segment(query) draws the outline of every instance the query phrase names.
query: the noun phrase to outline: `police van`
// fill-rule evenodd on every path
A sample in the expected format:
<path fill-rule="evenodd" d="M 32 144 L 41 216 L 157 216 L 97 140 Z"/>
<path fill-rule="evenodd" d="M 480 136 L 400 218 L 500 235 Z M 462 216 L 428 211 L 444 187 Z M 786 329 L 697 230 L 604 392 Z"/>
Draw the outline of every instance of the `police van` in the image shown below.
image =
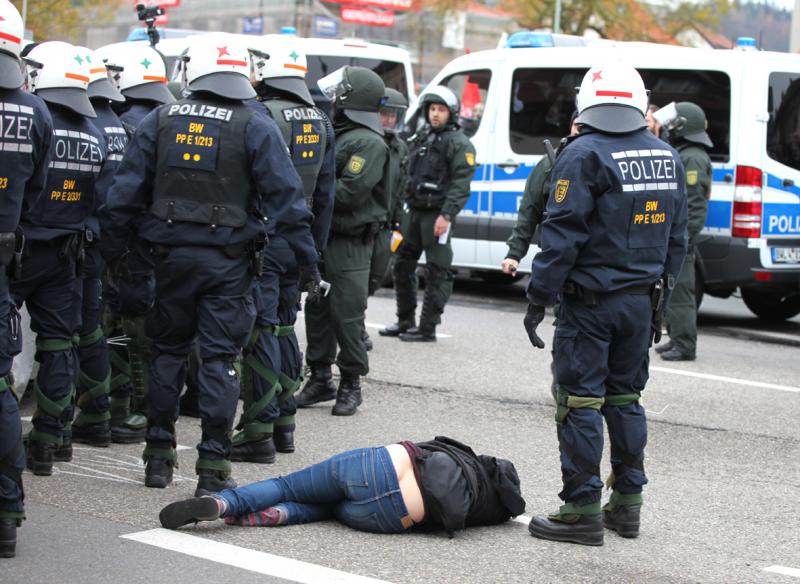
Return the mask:
<path fill-rule="evenodd" d="M 708 133 L 712 140 L 713 185 L 697 263 L 697 293 L 727 298 L 738 289 L 749 309 L 764 319 L 780 320 L 800 314 L 800 60 L 796 55 L 757 51 L 751 41 L 734 50 L 709 50 L 641 43 L 616 42 L 527 32 L 512 34 L 501 48 L 467 54 L 447 64 L 430 83 L 450 87 L 462 100 L 461 120 L 476 148 L 478 165 L 472 183 L 472 194 L 454 229 L 454 266 L 497 280 L 505 275 L 499 272 L 527 176 L 545 154 L 544 138 L 555 144 L 568 133 L 570 117 L 575 107 L 575 90 L 588 68 L 606 58 L 623 58 L 639 70 L 651 95 L 651 103 L 662 106 L 674 101 L 693 101 L 705 110 L 708 120 Z M 520 267 L 528 270 L 537 247 L 533 246 Z M 412 124 L 416 112 L 408 112 Z"/>

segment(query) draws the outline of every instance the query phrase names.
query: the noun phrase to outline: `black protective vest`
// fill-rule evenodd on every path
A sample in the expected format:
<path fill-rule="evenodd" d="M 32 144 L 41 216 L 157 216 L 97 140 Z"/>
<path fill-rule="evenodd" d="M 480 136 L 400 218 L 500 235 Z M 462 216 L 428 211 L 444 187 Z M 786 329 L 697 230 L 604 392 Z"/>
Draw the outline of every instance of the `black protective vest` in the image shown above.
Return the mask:
<path fill-rule="evenodd" d="M 158 218 L 169 222 L 180 221 L 238 228 L 244 226 L 253 202 L 254 187 L 251 175 L 251 166 L 245 143 L 245 130 L 254 111 L 240 102 L 216 102 L 194 99 L 185 99 L 162 107 L 158 111 L 157 165 L 151 212 Z"/>
<path fill-rule="evenodd" d="M 418 209 L 440 209 L 445 202 L 449 179 L 449 162 L 446 155 L 446 150 L 449 134 L 455 130 L 448 129 L 438 132 L 431 131 L 419 138 L 417 143 L 413 146 L 414 150 L 411 156 L 410 165 L 410 174 L 411 178 L 409 182 L 408 203 L 410 207 Z"/>
<path fill-rule="evenodd" d="M 301 102 L 296 102 L 280 98 L 269 98 L 262 102 L 269 110 L 278 126 L 290 152 L 292 162 L 303 183 L 304 194 L 310 209 L 312 205 L 312 198 L 316 188 L 318 176 L 322 168 L 328 139 L 323 113 L 318 108 L 309 106 Z"/>

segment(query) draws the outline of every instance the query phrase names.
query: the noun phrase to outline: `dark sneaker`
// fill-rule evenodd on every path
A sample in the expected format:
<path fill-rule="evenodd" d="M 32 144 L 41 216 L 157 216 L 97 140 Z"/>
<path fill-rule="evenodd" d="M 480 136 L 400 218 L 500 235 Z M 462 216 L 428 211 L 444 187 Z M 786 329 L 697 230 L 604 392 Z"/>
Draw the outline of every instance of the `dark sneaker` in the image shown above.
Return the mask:
<path fill-rule="evenodd" d="M 639 536 L 640 522 L 640 513 L 641 505 L 615 505 L 612 510 L 610 507 L 603 510 L 603 523 L 605 528 L 615 531 L 621 536 L 627 538 L 635 538 Z"/>
<path fill-rule="evenodd" d="M 659 344 L 655 349 L 655 351 L 659 354 L 669 351 L 674 348 L 674 344 L 671 340 L 667 342 Z"/>
<path fill-rule="evenodd" d="M 16 531 L 19 524 L 19 520 L 15 518 L 0 518 L 0 558 L 10 558 L 15 557 L 16 539 Z"/>
<path fill-rule="evenodd" d="M 145 486 L 152 488 L 165 488 L 172 482 L 173 476 L 173 464 L 169 461 L 163 458 L 157 457 L 151 457 L 147 460 L 145 472 Z"/>
<path fill-rule="evenodd" d="M 207 496 L 225 489 L 232 489 L 237 487 L 237 482 L 230 476 L 223 476 L 222 472 L 204 469 L 198 471 L 198 481 L 196 490 L 194 496 L 199 497 Z"/>
<path fill-rule="evenodd" d="M 410 321 L 402 320 L 390 325 L 389 325 L 383 329 L 379 330 L 379 335 L 387 337 L 398 337 L 402 333 L 404 333 L 415 326 L 415 322 L 412 320 Z"/>
<path fill-rule="evenodd" d="M 26 465 L 36 476 L 50 476 L 52 473 L 52 469 L 56 447 L 54 443 L 38 441 L 29 441 L 27 444 L 27 449 L 26 453 L 27 457 Z"/>
<path fill-rule="evenodd" d="M 164 507 L 159 513 L 159 517 L 162 527 L 169 529 L 176 529 L 182 526 L 193 522 L 206 521 L 213 521 L 219 518 L 219 506 L 215 498 L 208 496 L 201 496 L 172 503 Z"/>
<path fill-rule="evenodd" d="M 687 354 L 682 352 L 676 348 L 673 348 L 660 354 L 661 359 L 667 361 L 694 361 L 696 357 L 694 354 Z"/>
<path fill-rule="evenodd" d="M 601 513 L 579 515 L 577 520 L 569 523 L 558 521 L 542 516 L 533 517 L 529 525 L 529 531 L 534 537 L 554 541 L 578 543 L 583 545 L 598 546 L 603 545 L 604 532 Z"/>
<path fill-rule="evenodd" d="M 72 425 L 72 441 L 79 443 L 83 443 L 98 447 L 109 447 L 111 439 L 110 423 L 108 421 L 100 423 L 83 426 Z"/>
<path fill-rule="evenodd" d="M 267 434 L 260 439 L 233 445 L 230 454 L 230 460 L 236 462 L 246 462 L 270 464 L 275 462 L 276 458 L 276 449 L 272 435 Z"/>
<path fill-rule="evenodd" d="M 273 438 L 276 450 L 281 453 L 291 453 L 295 452 L 294 436 L 294 432 L 282 432 L 276 430 L 273 435 Z"/>
<path fill-rule="evenodd" d="M 405 332 L 400 334 L 399 337 L 401 341 L 408 342 L 436 342 L 437 340 L 434 328 L 428 328 L 414 327 Z"/>
<path fill-rule="evenodd" d="M 332 374 L 330 366 L 325 367 L 312 367 L 310 377 L 302 389 L 295 397 L 297 407 L 302 408 L 309 407 L 314 404 L 335 399 L 336 397 L 336 387 L 332 379 Z"/>

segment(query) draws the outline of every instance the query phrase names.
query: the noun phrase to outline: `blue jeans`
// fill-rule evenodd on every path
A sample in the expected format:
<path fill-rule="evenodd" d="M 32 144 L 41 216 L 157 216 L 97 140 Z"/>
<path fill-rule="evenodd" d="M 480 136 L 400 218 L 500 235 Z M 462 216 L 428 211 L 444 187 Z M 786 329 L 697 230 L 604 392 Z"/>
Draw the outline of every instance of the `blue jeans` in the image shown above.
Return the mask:
<path fill-rule="evenodd" d="M 263 510 L 270 507 L 280 508 L 288 514 L 288 524 L 301 524 L 334 518 L 355 529 L 376 533 L 401 533 L 406 531 L 400 520 L 409 514 L 402 498 L 396 473 L 387 449 L 383 446 L 348 451 L 289 475 L 257 482 L 237 489 L 226 489 L 215 495 L 225 500 L 228 506 L 224 516 L 238 516 Z"/>

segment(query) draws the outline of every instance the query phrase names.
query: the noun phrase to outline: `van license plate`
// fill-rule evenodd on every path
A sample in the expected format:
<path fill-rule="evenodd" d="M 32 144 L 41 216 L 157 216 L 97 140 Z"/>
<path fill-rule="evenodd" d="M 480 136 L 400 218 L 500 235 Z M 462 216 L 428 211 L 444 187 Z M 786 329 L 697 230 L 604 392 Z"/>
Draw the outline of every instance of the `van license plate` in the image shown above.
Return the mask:
<path fill-rule="evenodd" d="M 777 247 L 772 249 L 772 258 L 774 263 L 800 263 L 800 248 L 789 248 Z"/>

